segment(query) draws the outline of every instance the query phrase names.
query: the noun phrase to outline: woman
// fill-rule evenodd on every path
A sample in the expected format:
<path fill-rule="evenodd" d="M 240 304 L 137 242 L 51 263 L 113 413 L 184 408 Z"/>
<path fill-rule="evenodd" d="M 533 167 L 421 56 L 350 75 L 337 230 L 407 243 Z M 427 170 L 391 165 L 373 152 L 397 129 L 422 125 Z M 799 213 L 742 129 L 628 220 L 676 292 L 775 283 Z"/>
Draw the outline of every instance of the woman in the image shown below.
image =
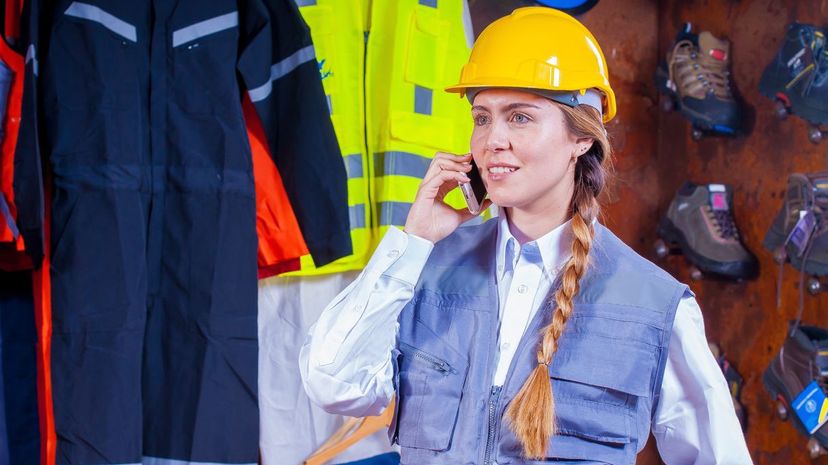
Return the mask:
<path fill-rule="evenodd" d="M 470 155 L 437 154 L 423 180 L 403 231 L 390 229 L 361 276 L 326 308 L 302 349 L 300 365 L 308 396 L 330 412 L 356 416 L 378 414 L 397 392 L 398 402 L 391 438 L 402 447 L 402 463 L 411 465 L 568 463 L 632 465 L 652 430 L 667 464 L 751 464 L 725 381 L 707 347 L 700 311 L 689 289 L 632 251 L 597 221 L 598 197 L 605 185 L 610 148 L 603 124 L 615 115 L 615 99 L 607 80 L 605 59 L 591 33 L 573 18 L 549 8 L 521 8 L 488 26 L 475 44 L 459 84 L 446 90 L 466 94 L 472 103 L 473 132 Z M 472 217 L 467 210 L 455 210 L 442 201 L 447 192 L 468 181 L 472 157 L 479 168 L 491 200 L 503 214 L 479 226 L 457 227 Z"/>

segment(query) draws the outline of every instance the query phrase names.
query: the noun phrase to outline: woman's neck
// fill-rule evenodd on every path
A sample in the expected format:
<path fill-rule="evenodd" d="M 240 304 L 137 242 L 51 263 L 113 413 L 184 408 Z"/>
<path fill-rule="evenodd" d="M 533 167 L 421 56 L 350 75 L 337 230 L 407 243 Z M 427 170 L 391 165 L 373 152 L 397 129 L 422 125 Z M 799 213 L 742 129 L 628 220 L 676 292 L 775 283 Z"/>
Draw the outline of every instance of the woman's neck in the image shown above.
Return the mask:
<path fill-rule="evenodd" d="M 569 213 L 568 208 L 556 206 L 556 208 L 541 214 L 520 209 L 513 207 L 509 207 L 504 209 L 508 219 L 510 231 L 520 244 L 524 244 L 538 239 L 566 222 L 569 218 Z"/>

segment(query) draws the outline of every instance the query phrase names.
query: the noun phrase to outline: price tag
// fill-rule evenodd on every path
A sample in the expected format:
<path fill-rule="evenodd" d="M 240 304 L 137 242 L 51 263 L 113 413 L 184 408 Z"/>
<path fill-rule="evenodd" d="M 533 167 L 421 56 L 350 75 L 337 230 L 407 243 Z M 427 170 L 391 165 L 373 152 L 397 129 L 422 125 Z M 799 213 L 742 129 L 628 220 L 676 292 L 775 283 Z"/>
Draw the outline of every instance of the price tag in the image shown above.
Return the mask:
<path fill-rule="evenodd" d="M 828 421 L 828 399 L 816 381 L 813 381 L 806 386 L 805 390 L 796 397 L 793 402 L 794 409 L 806 429 L 812 434 Z"/>
<path fill-rule="evenodd" d="M 808 243 L 816 225 L 816 220 L 814 214 L 810 211 L 800 212 L 800 218 L 790 233 L 785 242 L 786 244 L 790 242 L 797 248 L 797 256 L 801 257 L 807 247 Z"/>

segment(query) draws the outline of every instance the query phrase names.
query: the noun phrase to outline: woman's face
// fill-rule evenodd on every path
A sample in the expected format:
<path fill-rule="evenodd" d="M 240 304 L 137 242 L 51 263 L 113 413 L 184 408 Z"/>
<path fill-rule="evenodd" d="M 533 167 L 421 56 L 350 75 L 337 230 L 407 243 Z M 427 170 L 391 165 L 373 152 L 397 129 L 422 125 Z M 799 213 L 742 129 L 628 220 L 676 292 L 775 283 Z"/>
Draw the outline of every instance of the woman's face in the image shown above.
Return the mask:
<path fill-rule="evenodd" d="M 533 214 L 541 214 L 568 206 L 573 193 L 575 161 L 592 143 L 591 139 L 576 139 L 566 128 L 564 116 L 557 103 L 538 95 L 511 89 L 489 89 L 479 92 L 475 97 L 472 109 L 474 127 L 471 142 L 471 149 L 474 159 L 480 170 L 491 200 L 500 207 L 514 208 Z"/>

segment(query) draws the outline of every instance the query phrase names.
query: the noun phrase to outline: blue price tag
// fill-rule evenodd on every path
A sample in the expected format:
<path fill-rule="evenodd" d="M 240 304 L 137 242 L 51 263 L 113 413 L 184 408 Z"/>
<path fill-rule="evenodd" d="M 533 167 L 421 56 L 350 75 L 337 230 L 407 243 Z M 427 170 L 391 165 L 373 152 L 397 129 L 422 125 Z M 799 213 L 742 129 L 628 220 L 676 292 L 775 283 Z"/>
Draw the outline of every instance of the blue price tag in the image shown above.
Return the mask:
<path fill-rule="evenodd" d="M 805 390 L 796 397 L 793 402 L 794 409 L 806 429 L 812 434 L 820 428 L 828 419 L 828 399 L 818 384 L 813 381 L 806 386 Z"/>

